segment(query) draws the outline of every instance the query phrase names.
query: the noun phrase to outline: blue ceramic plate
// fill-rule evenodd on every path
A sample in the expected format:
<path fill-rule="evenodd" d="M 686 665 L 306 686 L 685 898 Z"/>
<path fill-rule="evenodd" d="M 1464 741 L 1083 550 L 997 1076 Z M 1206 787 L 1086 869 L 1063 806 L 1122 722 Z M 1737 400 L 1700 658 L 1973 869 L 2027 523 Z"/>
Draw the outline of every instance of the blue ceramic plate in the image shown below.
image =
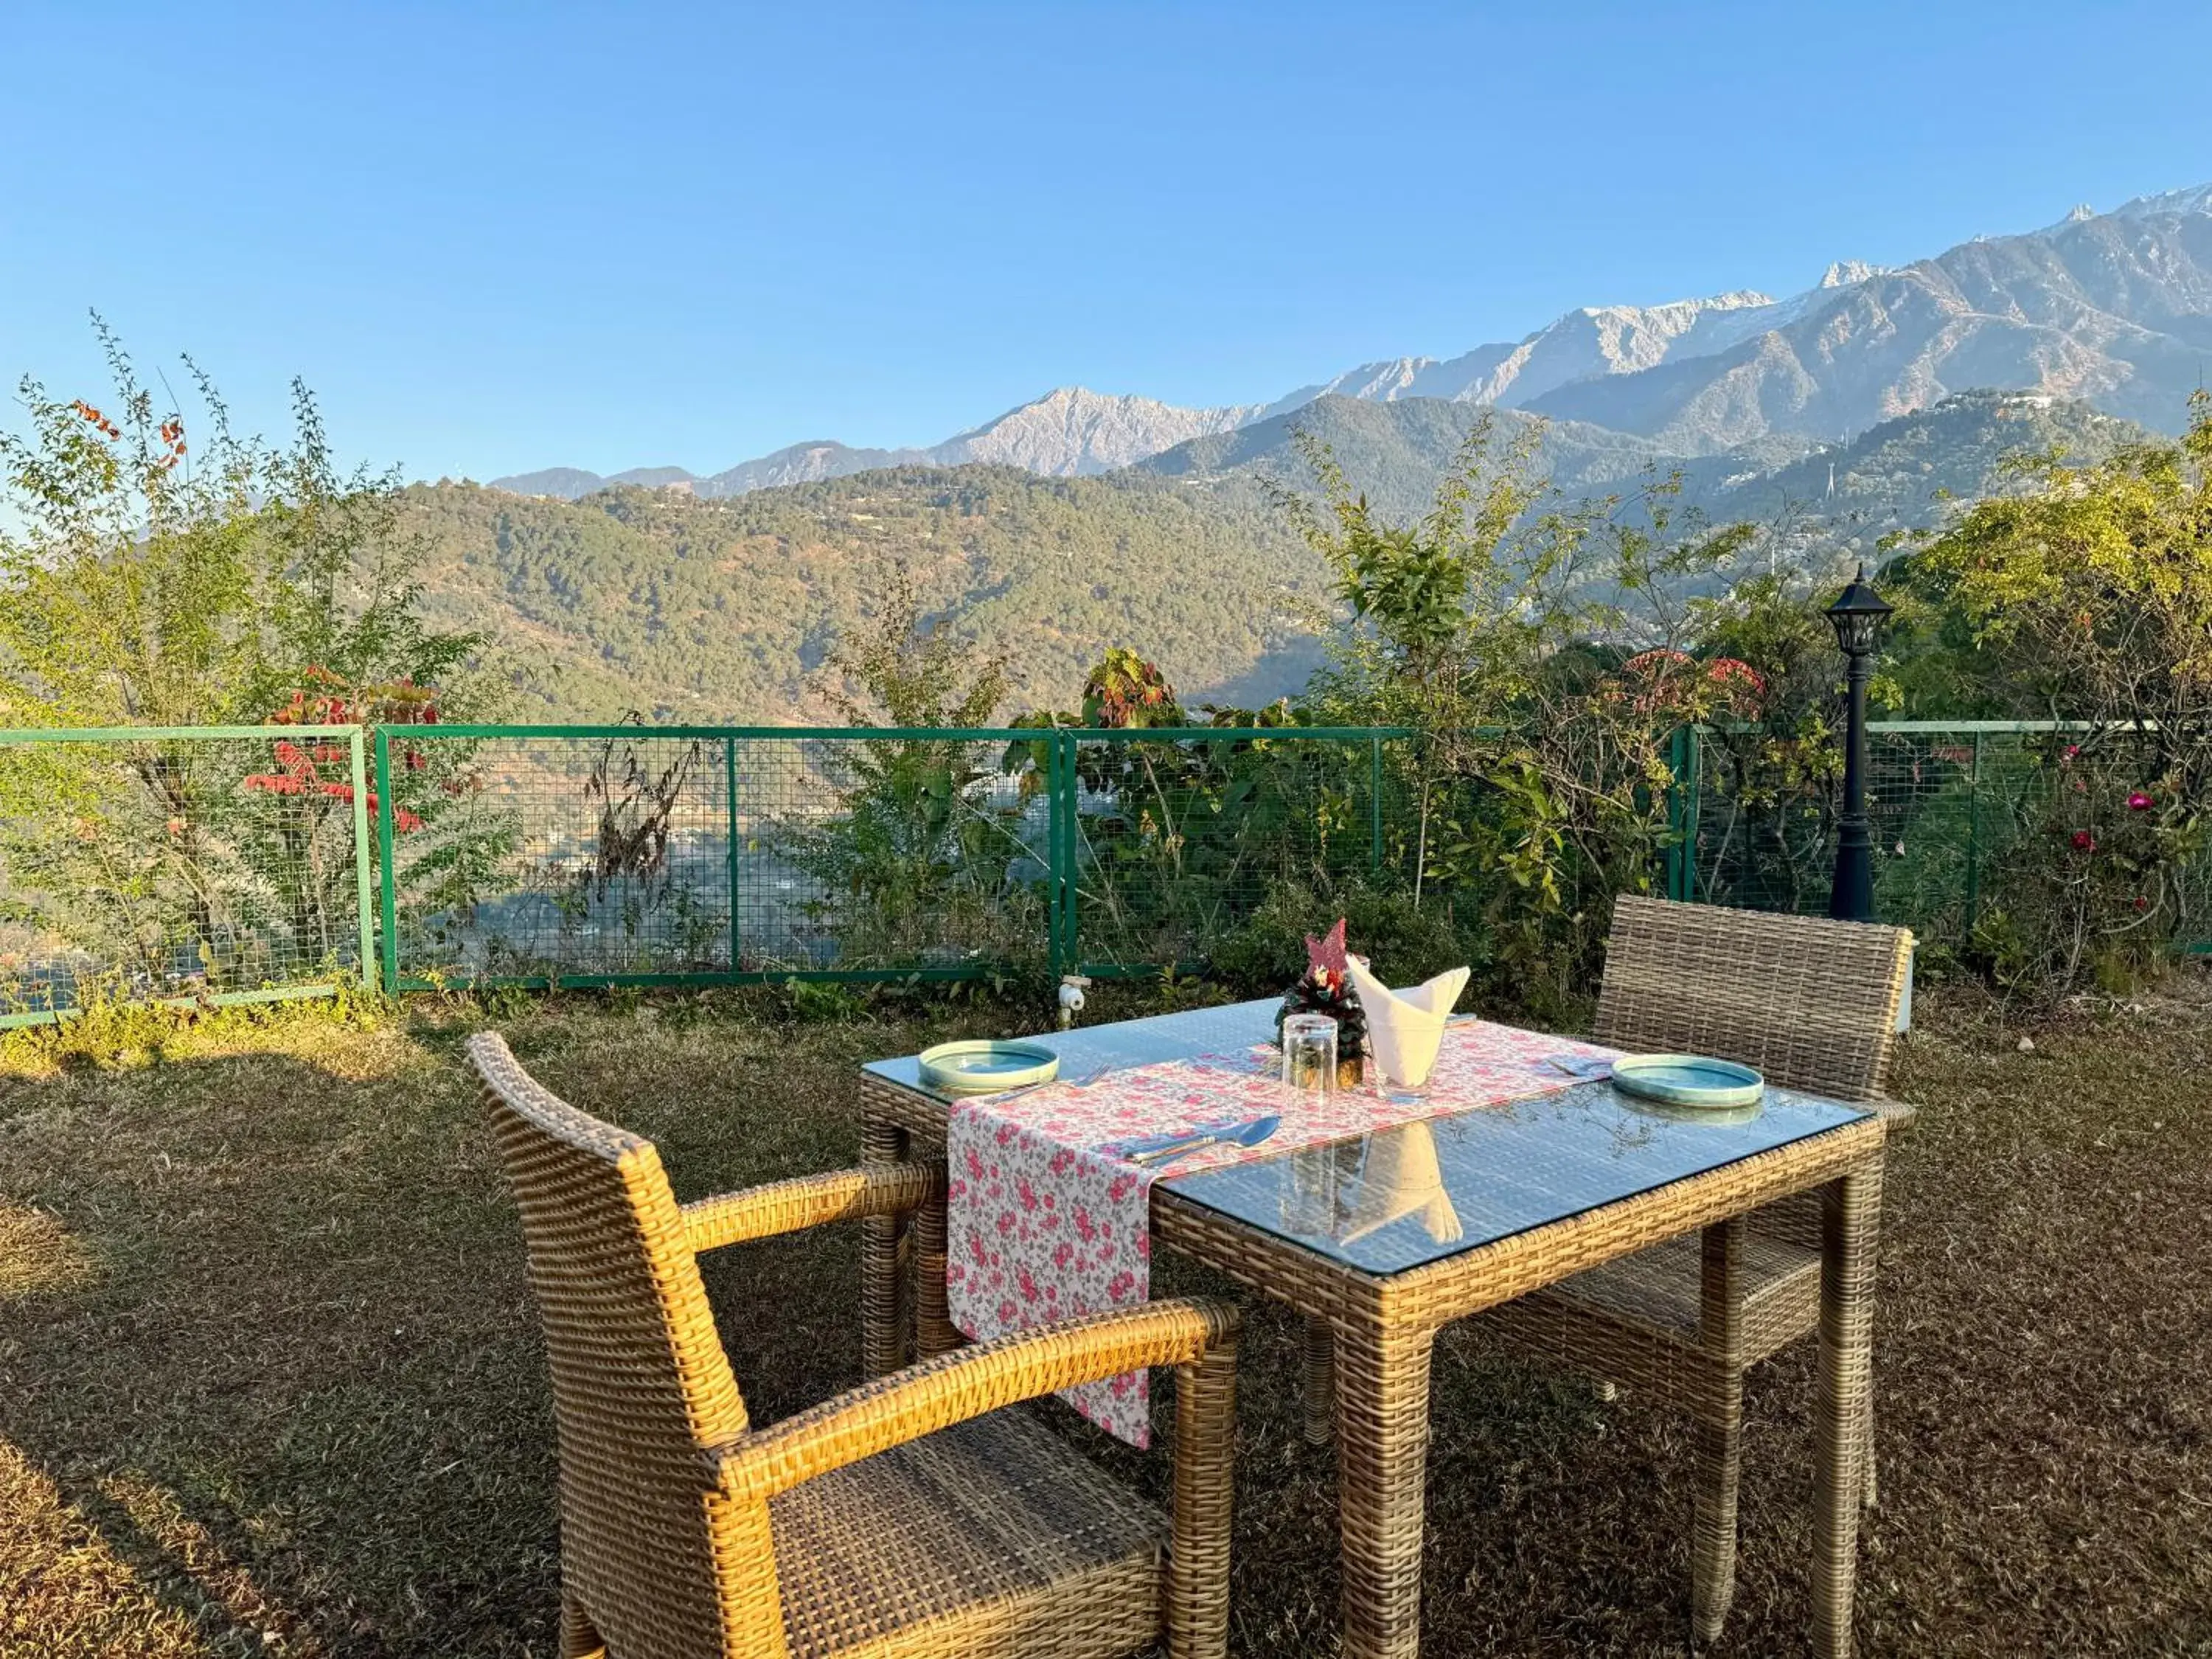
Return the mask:
<path fill-rule="evenodd" d="M 924 1051 L 917 1059 L 921 1079 L 929 1087 L 949 1094 L 980 1094 L 1023 1087 L 1051 1080 L 1058 1074 L 1058 1059 L 1051 1051 L 1036 1044 L 1000 1041 L 962 1041 L 939 1045 Z"/>
<path fill-rule="evenodd" d="M 1760 1101 L 1765 1085 L 1760 1073 L 1749 1067 L 1720 1059 L 1680 1054 L 1625 1056 L 1613 1064 L 1611 1079 L 1615 1087 L 1626 1093 L 1672 1106 L 1729 1110 L 1752 1105 Z"/>

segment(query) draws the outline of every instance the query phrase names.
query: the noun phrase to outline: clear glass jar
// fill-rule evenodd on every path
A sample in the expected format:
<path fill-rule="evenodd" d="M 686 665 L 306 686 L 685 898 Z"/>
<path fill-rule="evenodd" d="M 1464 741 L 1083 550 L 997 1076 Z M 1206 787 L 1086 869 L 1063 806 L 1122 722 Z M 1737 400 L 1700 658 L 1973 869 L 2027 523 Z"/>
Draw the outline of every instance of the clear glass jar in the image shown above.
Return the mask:
<path fill-rule="evenodd" d="M 1322 1097 L 1334 1092 L 1338 1082 L 1338 1023 L 1328 1015 L 1301 1013 L 1285 1017 L 1282 1025 L 1282 1081 L 1287 1089 L 1301 1096 Z"/>

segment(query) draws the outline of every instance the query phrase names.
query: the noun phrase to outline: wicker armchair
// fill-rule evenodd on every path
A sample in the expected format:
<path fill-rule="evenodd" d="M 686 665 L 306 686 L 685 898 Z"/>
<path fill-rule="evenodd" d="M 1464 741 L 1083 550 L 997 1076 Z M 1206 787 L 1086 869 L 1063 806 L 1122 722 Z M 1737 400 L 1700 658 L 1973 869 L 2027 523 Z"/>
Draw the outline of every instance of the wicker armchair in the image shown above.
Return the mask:
<path fill-rule="evenodd" d="M 1696 1236 L 1675 1239 L 1495 1309 L 1482 1318 L 1518 1346 L 1571 1362 L 1604 1379 L 1645 1391 L 1689 1413 L 1698 1427 L 1692 1540 L 1692 1623 L 1700 1641 L 1718 1636 L 1734 1589 L 1744 1370 L 1818 1328 L 1820 1274 L 1820 1199 L 1809 1192 Z M 1757 1066 L 1774 1083 L 1874 1106 L 1897 1127 L 1911 1109 L 1884 1099 L 1900 1000 L 1910 972 L 1911 934 L 1902 929 L 1628 897 L 1617 902 L 1595 1024 L 1597 1040 L 1627 1050 L 1703 1053 Z"/>
<path fill-rule="evenodd" d="M 766 1428 L 752 1429 L 708 1308 L 696 1258 L 702 1252 L 841 1218 L 902 1214 L 942 1192 L 942 1173 L 905 1164 L 808 1177 L 678 1206 L 652 1144 L 570 1107 L 533 1082 L 495 1034 L 468 1045 L 519 1206 L 548 1349 L 559 1443 L 562 1554 L 562 1653 L 568 1659 L 879 1659 L 970 1656 L 1105 1659 L 1164 1641 L 1176 1659 L 1214 1659 L 1225 1652 L 1237 1315 L 1217 1304 L 1180 1301 L 1050 1327 L 927 1360 Z M 1119 1487 L 1030 1413 L 1000 1409 L 1072 1384 L 1160 1364 L 1178 1366 L 1172 1524 Z"/>

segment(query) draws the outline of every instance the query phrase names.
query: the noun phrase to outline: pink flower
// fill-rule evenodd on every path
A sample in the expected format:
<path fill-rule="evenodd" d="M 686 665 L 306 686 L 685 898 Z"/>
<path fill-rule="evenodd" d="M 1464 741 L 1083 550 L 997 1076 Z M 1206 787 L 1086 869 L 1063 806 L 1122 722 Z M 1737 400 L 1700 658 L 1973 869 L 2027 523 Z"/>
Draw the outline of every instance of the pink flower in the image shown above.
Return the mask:
<path fill-rule="evenodd" d="M 2081 830 L 2073 833 L 2070 838 L 2071 844 L 2075 850 L 2086 853 L 2094 852 L 2097 846 L 2092 832 L 2087 830 Z"/>
<path fill-rule="evenodd" d="M 2079 744 L 2069 744 L 2064 749 L 2062 758 L 2063 763 L 2070 763 L 2077 757 L 2080 752 Z"/>
<path fill-rule="evenodd" d="M 2145 792 L 2138 790 L 2128 795 L 2126 805 L 2132 811 L 2144 811 L 2153 805 L 2152 797 Z"/>

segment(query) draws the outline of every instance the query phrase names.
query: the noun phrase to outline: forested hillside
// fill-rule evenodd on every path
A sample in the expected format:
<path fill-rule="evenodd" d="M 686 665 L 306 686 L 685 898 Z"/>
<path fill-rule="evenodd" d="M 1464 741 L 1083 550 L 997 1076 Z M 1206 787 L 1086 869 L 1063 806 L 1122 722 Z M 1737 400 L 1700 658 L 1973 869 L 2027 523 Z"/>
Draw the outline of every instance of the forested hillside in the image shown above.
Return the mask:
<path fill-rule="evenodd" d="M 1072 702 L 1085 671 L 1109 644 L 1139 642 L 1188 696 L 1262 702 L 1302 684 L 1316 655 L 1291 619 L 1322 598 L 1320 562 L 1284 527 L 1249 479 L 1197 494 L 1152 477 L 1046 479 L 1008 467 L 898 469 L 711 501 L 633 488 L 607 491 L 575 503 L 528 499 L 471 485 L 416 486 L 405 494 L 410 522 L 426 539 L 426 611 L 441 623 L 483 629 L 515 667 L 515 717 L 605 719 L 635 709 L 651 720 L 789 723 L 823 719 L 830 711 L 811 680 L 835 634 L 872 607 L 893 566 L 907 562 L 926 597 L 975 633 L 1014 653 L 1024 705 Z"/>
<path fill-rule="evenodd" d="M 891 568 L 907 562 L 929 602 L 1017 660 L 1022 706 L 1065 705 L 1107 646 L 1130 644 L 1159 664 L 1187 700 L 1258 703 L 1298 689 L 1318 659 L 1318 645 L 1299 625 L 1325 598 L 1322 566 L 1266 499 L 1266 482 L 1304 483 L 1290 432 L 1300 425 L 1331 444 L 1352 481 L 1395 518 L 1416 517 L 1482 409 L 1429 398 L 1377 403 L 1329 396 L 1287 417 L 1202 439 L 1104 477 L 1048 478 L 1011 467 L 895 468 L 707 501 L 677 491 L 619 487 L 569 503 L 465 484 L 414 487 L 405 496 L 410 521 L 428 539 L 428 611 L 441 624 L 485 631 L 514 666 L 516 716 L 801 723 L 830 714 L 811 677 L 836 632 L 871 610 Z M 2091 459 L 2142 434 L 2084 405 L 1984 392 L 1965 395 L 1826 447 L 1772 439 L 1725 455 L 1674 461 L 1642 439 L 1565 422 L 1544 431 L 1540 465 L 1569 495 L 1620 494 L 1648 469 L 1683 468 L 1686 501 L 1719 520 L 1784 525 L 1771 544 L 1784 559 L 1822 565 L 1871 555 L 1889 530 L 1933 522 L 1948 495 L 1968 499 L 1997 487 L 2005 454 L 2059 446 Z M 1532 416 L 1498 410 L 1499 444 L 1529 427 Z"/>

